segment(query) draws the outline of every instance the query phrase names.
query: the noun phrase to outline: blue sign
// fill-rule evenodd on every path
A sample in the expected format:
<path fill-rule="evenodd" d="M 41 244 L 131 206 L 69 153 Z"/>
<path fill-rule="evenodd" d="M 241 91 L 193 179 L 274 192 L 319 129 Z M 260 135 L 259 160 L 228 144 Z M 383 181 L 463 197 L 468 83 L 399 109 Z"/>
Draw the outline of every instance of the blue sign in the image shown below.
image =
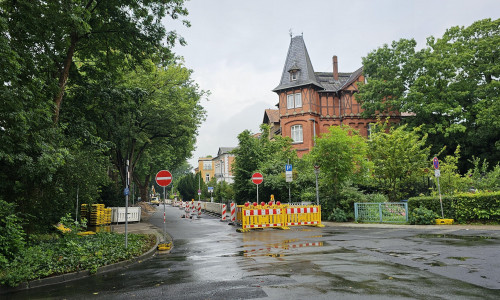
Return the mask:
<path fill-rule="evenodd" d="M 209 192 L 212 193 L 214 189 L 213 187 L 207 187 Z"/>
<path fill-rule="evenodd" d="M 285 171 L 290 172 L 292 171 L 292 165 L 290 164 L 286 164 L 285 167 Z"/>
<path fill-rule="evenodd" d="M 125 196 L 129 195 L 130 191 L 129 192 L 129 188 L 125 188 L 124 190 L 124 194 Z"/>
<path fill-rule="evenodd" d="M 439 162 L 437 157 L 434 157 L 433 160 L 433 164 L 435 169 L 439 169 Z"/>

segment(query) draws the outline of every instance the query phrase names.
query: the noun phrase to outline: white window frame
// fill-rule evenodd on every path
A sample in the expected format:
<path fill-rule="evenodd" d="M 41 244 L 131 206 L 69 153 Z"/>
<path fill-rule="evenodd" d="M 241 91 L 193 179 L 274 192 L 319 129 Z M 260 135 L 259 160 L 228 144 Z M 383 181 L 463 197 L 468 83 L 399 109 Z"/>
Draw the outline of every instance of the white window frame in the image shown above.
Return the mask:
<path fill-rule="evenodd" d="M 301 93 L 296 93 L 294 97 L 295 99 L 295 108 L 302 107 Z"/>
<path fill-rule="evenodd" d="M 290 135 L 293 141 L 293 143 L 303 143 L 303 126 L 301 125 L 294 125 L 292 126 L 291 127 L 291 135 Z"/>
<path fill-rule="evenodd" d="M 205 176 L 205 182 L 207 182 L 207 184 L 210 180 L 210 174 L 207 173 Z"/>
<path fill-rule="evenodd" d="M 298 71 L 292 71 L 294 72 L 290 72 L 290 81 L 296 81 L 298 78 Z"/>
<path fill-rule="evenodd" d="M 287 97 L 287 109 L 291 109 L 298 108 L 302 107 L 302 104 L 301 93 L 294 93 L 292 94 L 288 94 Z"/>
<path fill-rule="evenodd" d="M 287 96 L 287 109 L 293 109 L 295 107 L 294 104 L 294 94 L 290 94 L 288 95 Z"/>
<path fill-rule="evenodd" d="M 212 170 L 213 166 L 212 167 L 212 162 L 210 161 L 204 161 L 203 164 L 203 169 L 206 170 Z"/>

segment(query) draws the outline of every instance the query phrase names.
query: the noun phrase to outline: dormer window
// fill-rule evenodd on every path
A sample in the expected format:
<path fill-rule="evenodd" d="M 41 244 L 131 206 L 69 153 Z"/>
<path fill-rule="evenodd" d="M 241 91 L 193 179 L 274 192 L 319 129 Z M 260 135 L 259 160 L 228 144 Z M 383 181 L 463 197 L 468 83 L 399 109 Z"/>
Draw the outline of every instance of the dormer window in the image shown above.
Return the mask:
<path fill-rule="evenodd" d="M 300 69 L 297 64 L 296 61 L 290 68 L 288 71 L 290 75 L 290 81 L 294 81 L 298 80 Z"/>

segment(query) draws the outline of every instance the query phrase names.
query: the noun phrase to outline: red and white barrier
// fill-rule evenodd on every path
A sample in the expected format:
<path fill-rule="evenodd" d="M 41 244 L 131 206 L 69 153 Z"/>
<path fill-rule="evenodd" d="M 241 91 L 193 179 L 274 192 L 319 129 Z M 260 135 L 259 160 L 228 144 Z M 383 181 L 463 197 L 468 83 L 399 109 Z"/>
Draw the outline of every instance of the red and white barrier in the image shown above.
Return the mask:
<path fill-rule="evenodd" d="M 222 204 L 221 220 L 222 221 L 226 221 L 226 212 L 227 214 L 226 204 Z"/>
<path fill-rule="evenodd" d="M 198 217 L 200 218 L 202 213 L 201 207 L 201 203 L 202 202 L 198 201 L 197 208 L 198 213 Z"/>
<path fill-rule="evenodd" d="M 231 204 L 230 202 L 231 218 L 231 223 L 234 224 L 236 220 L 236 203 L 232 202 Z"/>

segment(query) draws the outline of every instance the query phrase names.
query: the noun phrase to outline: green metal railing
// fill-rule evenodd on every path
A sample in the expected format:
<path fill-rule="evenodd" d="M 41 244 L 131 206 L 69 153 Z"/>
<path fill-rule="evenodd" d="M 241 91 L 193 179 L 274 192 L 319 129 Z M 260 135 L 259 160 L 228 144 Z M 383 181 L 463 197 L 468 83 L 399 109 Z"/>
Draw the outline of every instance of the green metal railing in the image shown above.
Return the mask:
<path fill-rule="evenodd" d="M 391 223 L 406 223 L 408 220 L 408 204 L 405 202 L 386 202 L 384 203 L 355 203 L 355 220 L 358 222 Z"/>

